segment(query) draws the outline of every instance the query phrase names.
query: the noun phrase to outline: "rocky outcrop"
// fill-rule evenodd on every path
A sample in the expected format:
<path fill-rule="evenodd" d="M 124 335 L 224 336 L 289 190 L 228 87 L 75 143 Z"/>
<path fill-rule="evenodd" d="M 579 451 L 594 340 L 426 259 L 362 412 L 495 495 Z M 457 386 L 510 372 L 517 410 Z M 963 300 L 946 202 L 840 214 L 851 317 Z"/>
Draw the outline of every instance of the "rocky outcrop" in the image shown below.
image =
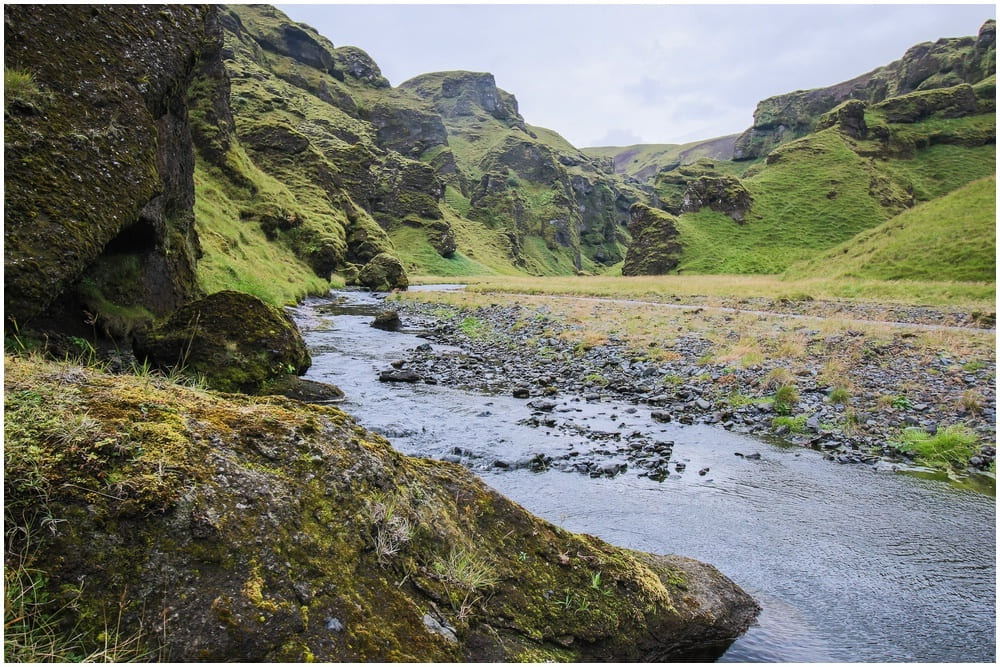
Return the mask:
<path fill-rule="evenodd" d="M 944 118 L 961 117 L 979 112 L 977 96 L 972 86 L 968 84 L 961 84 L 953 87 L 921 91 L 888 99 L 873 106 L 873 109 L 882 113 L 889 123 L 914 123 L 934 115 Z"/>
<path fill-rule="evenodd" d="M 374 257 L 361 269 L 357 278 L 357 283 L 374 291 L 390 291 L 396 289 L 406 289 L 408 285 L 408 280 L 405 272 L 397 257 L 385 253 L 380 253 Z"/>
<path fill-rule="evenodd" d="M 446 119 L 461 117 L 473 117 L 485 114 L 509 126 L 524 129 L 524 121 L 518 112 L 517 100 L 514 96 L 497 88 L 493 74 L 461 71 L 421 74 L 400 84 L 398 89 L 412 93 L 421 99 L 432 101 L 438 112 Z"/>
<path fill-rule="evenodd" d="M 334 407 L 306 405 L 277 397 L 253 398 L 188 390 L 154 378 L 114 377 L 81 368 L 8 358 L 5 370 L 5 501 L 7 534 L 5 570 L 47 573 L 39 586 L 87 652 L 130 637 L 138 650 L 168 662 L 562 661 L 714 659 L 753 622 L 759 609 L 752 599 L 714 568 L 685 558 L 654 556 L 617 548 L 590 536 L 573 534 L 537 518 L 489 488 L 460 465 L 403 456 Z M 38 395 L 45 395 L 51 419 L 38 421 Z"/>
<path fill-rule="evenodd" d="M 211 295 L 180 308 L 165 321 L 144 336 L 136 352 L 147 359 L 156 367 L 204 378 L 209 387 L 223 391 L 251 393 L 258 393 L 270 382 L 288 375 L 300 375 L 306 372 L 311 364 L 311 358 L 295 323 L 283 312 L 250 295 L 232 291 L 223 291 Z"/>
<path fill-rule="evenodd" d="M 194 267 L 200 251 L 194 224 L 193 148 L 188 123 L 188 86 L 201 66 L 217 58 L 222 38 L 214 9 L 195 6 L 10 6 L 5 6 L 5 62 L 31 77 L 36 89 L 31 98 L 5 108 L 5 311 L 7 320 L 22 325 L 43 314 L 63 329 L 96 317 L 101 328 L 120 339 L 154 316 L 167 313 L 197 293 Z"/>
<path fill-rule="evenodd" d="M 995 74 L 995 21 L 989 20 L 982 26 L 977 37 L 947 38 L 910 47 L 900 60 L 845 82 L 828 87 L 779 95 L 760 102 L 754 112 L 754 124 L 737 139 L 733 155 L 736 160 L 756 159 L 765 155 L 776 146 L 813 130 L 818 117 L 850 98 L 872 104 L 912 92 L 954 87 L 963 83 L 974 84 Z"/>
<path fill-rule="evenodd" d="M 678 265 L 682 249 L 676 224 L 676 219 L 667 213 L 637 202 L 631 207 L 629 229 L 632 239 L 622 269 L 622 275 L 656 275 L 668 273 Z"/>
<path fill-rule="evenodd" d="M 743 223 L 752 203 L 752 197 L 738 178 L 731 176 L 725 176 L 713 177 L 703 176 L 689 183 L 681 205 L 681 212 L 696 212 L 705 207 L 724 213 L 738 223 Z"/>
<path fill-rule="evenodd" d="M 519 113 L 515 97 L 497 88 L 491 74 L 458 71 L 423 74 L 399 85 L 399 89 L 440 112 L 449 136 L 457 140 L 445 163 L 461 176 L 450 180 L 469 200 L 468 218 L 505 231 L 512 264 L 530 272 L 549 273 L 556 262 L 572 271 L 620 262 L 626 240 L 627 208 L 639 195 L 625 189 L 607 161 L 585 155 L 551 131 L 527 126 Z M 540 239 L 546 252 L 541 254 L 535 239 Z"/>

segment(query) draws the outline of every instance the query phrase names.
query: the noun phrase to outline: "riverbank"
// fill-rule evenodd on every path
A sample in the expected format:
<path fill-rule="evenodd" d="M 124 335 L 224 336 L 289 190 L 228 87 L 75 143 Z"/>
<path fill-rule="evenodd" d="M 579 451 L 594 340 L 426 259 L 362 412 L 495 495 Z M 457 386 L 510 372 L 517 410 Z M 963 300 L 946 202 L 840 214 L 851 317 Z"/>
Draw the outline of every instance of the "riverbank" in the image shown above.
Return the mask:
<path fill-rule="evenodd" d="M 988 487 L 995 487 L 995 332 L 957 324 L 975 324 L 975 318 L 950 315 L 946 326 L 932 308 L 908 308 L 919 321 L 903 323 L 871 320 L 883 311 L 866 304 L 839 303 L 837 316 L 767 312 L 775 304 L 759 298 L 752 312 L 729 306 L 678 306 L 608 298 L 434 291 L 397 294 L 386 307 L 398 309 L 407 326 L 428 329 L 428 340 L 462 347 L 464 354 L 438 354 L 431 345 L 416 348 L 398 365 L 424 381 L 537 400 L 542 424 L 547 403 L 570 394 L 597 401 L 604 397 L 655 407 L 654 417 L 664 421 L 716 424 L 733 431 L 782 440 L 823 451 L 827 459 L 847 464 L 890 465 L 956 477 L 973 476 Z"/>

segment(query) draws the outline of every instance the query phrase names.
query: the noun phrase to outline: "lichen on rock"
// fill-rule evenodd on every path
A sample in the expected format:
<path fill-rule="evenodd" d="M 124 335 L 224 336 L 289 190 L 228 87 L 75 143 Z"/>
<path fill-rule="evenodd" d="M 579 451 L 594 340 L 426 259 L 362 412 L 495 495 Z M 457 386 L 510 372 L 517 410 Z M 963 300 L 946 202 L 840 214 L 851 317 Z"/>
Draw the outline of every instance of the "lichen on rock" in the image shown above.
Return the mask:
<path fill-rule="evenodd" d="M 617 548 L 589 536 L 572 534 L 529 514 L 458 465 L 403 456 L 334 407 L 308 405 L 272 396 L 258 398 L 186 389 L 157 378 L 115 377 L 72 365 L 9 357 L 5 358 L 5 516 L 8 536 L 6 566 L 46 572 L 45 589 L 60 610 L 57 620 L 95 648 L 105 640 L 106 619 L 113 619 L 121 637 L 135 637 L 141 646 L 166 661 L 395 661 L 642 660 L 713 659 L 752 622 L 760 608 L 742 591 L 712 567 L 681 558 L 652 556 Z M 598 571 L 602 590 L 592 587 Z"/>

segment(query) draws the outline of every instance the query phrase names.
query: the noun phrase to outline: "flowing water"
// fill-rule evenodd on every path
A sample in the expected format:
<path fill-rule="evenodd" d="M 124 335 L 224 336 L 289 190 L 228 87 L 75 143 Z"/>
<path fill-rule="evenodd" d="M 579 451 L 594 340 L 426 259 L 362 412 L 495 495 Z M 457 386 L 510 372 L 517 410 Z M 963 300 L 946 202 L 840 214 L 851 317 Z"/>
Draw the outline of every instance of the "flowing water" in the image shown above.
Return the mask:
<path fill-rule="evenodd" d="M 365 292 L 343 292 L 335 300 L 311 300 L 294 313 L 314 358 L 308 378 L 338 385 L 347 395 L 342 408 L 407 454 L 463 461 L 490 485 L 538 515 L 569 530 L 593 534 L 617 545 L 650 552 L 681 554 L 713 564 L 757 599 L 763 609 L 757 625 L 732 644 L 722 661 L 809 662 L 872 662 L 877 661 L 994 662 L 996 654 L 996 526 L 994 498 L 941 483 L 864 465 L 846 466 L 822 460 L 818 452 L 764 442 L 707 425 L 660 424 L 652 420 L 645 406 L 560 396 L 547 428 L 520 424 L 533 413 L 526 401 L 504 396 L 489 396 L 436 385 L 379 382 L 378 374 L 407 351 L 426 342 L 411 332 L 385 332 L 369 326 L 381 302 Z M 538 472 L 523 464 L 536 456 L 599 451 L 602 434 L 641 432 L 654 440 L 674 442 L 669 475 L 661 483 L 639 475 L 633 467 L 613 477 L 598 477 L 550 468 Z M 449 353 L 448 347 L 434 344 L 436 352 Z"/>

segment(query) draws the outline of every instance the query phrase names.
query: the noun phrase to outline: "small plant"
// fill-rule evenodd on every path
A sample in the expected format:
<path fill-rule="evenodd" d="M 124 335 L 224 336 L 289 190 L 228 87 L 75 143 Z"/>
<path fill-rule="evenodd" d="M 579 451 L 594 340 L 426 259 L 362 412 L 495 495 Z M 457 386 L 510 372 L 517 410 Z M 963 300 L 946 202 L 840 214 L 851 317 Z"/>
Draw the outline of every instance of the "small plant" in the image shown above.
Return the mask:
<path fill-rule="evenodd" d="M 4 88 L 5 108 L 12 101 L 16 100 L 24 102 L 28 102 L 39 93 L 39 88 L 33 74 L 29 70 L 17 68 L 4 67 Z"/>
<path fill-rule="evenodd" d="M 499 582 L 493 565 L 477 557 L 462 547 L 452 546 L 447 557 L 435 559 L 431 568 L 446 585 L 457 587 L 457 591 L 448 590 L 448 596 L 455 610 L 459 613 L 459 617 L 465 619 L 471 612 L 474 604 L 481 598 L 480 591 L 494 587 Z"/>
<path fill-rule="evenodd" d="M 489 563 L 477 557 L 472 553 L 461 547 L 452 546 L 446 559 L 438 558 L 433 564 L 433 569 L 439 576 L 443 580 L 471 592 L 495 586 L 498 581 L 494 567 Z"/>
<path fill-rule="evenodd" d="M 393 556 L 399 553 L 403 546 L 411 540 L 413 531 L 410 521 L 400 509 L 398 500 L 395 496 L 379 495 L 368 502 L 365 509 L 367 517 L 373 526 L 370 538 L 379 564 L 385 566 Z"/>
<path fill-rule="evenodd" d="M 473 340 L 479 340 L 485 338 L 485 326 L 483 322 L 477 318 L 473 317 L 466 317 L 459 323 L 459 328 L 465 336 Z"/>
<path fill-rule="evenodd" d="M 910 455 L 920 464 L 936 468 L 964 468 L 968 461 L 977 451 L 978 438 L 974 432 L 962 425 L 952 425 L 941 428 L 933 436 L 920 428 L 908 428 L 902 432 L 900 442 L 895 444 L 897 449 Z"/>
<path fill-rule="evenodd" d="M 790 384 L 784 384 L 777 388 L 773 397 L 773 409 L 780 415 L 790 415 L 793 409 L 798 402 L 800 398 L 799 392 L 795 386 Z"/>
<path fill-rule="evenodd" d="M 794 377 L 790 369 L 786 367 L 780 366 L 774 368 L 767 373 L 761 382 L 764 389 L 774 390 L 786 385 L 791 385 L 794 381 Z"/>
<path fill-rule="evenodd" d="M 985 401 L 980 392 L 975 389 L 967 389 L 962 394 L 960 398 L 960 404 L 963 410 L 973 415 L 977 415 L 981 413 L 983 409 Z"/>
<path fill-rule="evenodd" d="M 598 572 L 591 575 L 591 588 L 600 591 L 601 589 L 601 574 L 602 573 Z"/>
<path fill-rule="evenodd" d="M 838 405 L 847 405 L 850 400 L 850 392 L 845 386 L 837 386 L 832 389 L 829 395 L 828 399 L 831 404 Z"/>
<path fill-rule="evenodd" d="M 798 434 L 805 432 L 806 415 L 799 415 L 794 417 L 784 416 L 775 417 L 772 421 L 772 427 L 776 430 L 782 427 L 787 427 L 790 432 Z"/>

